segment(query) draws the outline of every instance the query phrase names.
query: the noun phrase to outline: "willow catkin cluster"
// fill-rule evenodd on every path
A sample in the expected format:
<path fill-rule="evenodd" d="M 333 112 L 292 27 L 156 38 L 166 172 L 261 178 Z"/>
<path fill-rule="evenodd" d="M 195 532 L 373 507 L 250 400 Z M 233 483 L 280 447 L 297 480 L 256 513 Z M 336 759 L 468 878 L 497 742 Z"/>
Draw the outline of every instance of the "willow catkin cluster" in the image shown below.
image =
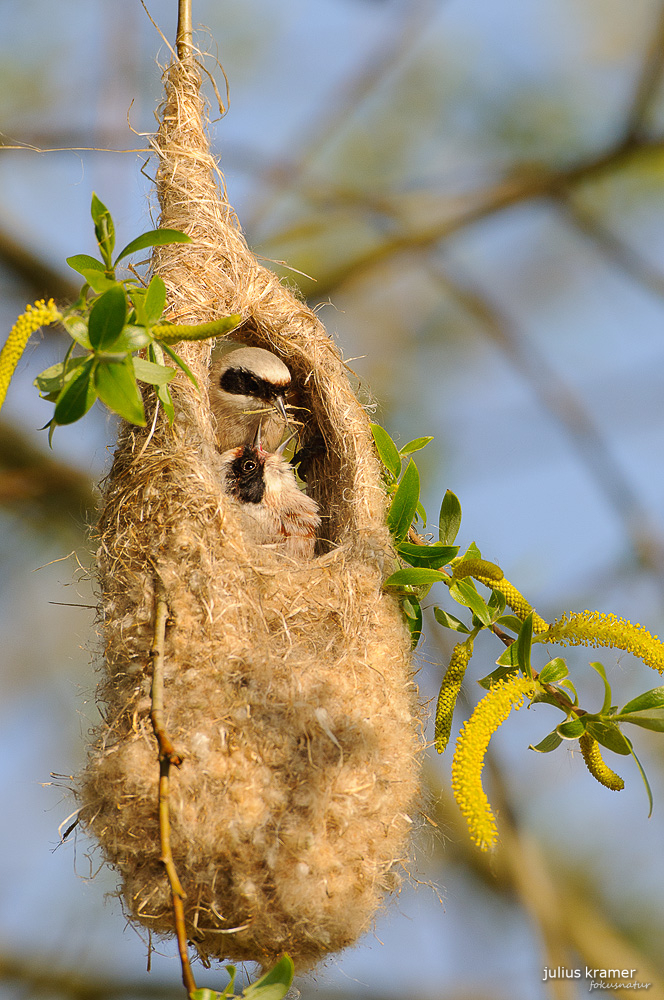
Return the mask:
<path fill-rule="evenodd" d="M 412 810 L 417 796 L 419 737 L 407 635 L 396 599 L 381 589 L 393 558 L 385 522 L 385 501 L 366 416 L 350 388 L 342 361 L 315 315 L 251 255 L 219 187 L 204 128 L 198 72 L 177 62 L 166 75 L 166 98 L 155 143 L 162 225 L 186 230 L 194 243 L 159 248 L 153 267 L 166 282 L 172 319 L 202 323 L 234 312 L 245 318 L 237 339 L 275 351 L 288 365 L 309 417 L 303 437 L 323 443 L 308 471 L 308 490 L 320 504 L 324 527 L 315 559 L 298 561 L 243 537 L 235 503 L 221 492 L 212 418 L 206 388 L 210 350 L 208 343 L 180 345 L 201 392 L 179 376 L 171 384 L 177 414 L 172 428 L 159 416 L 154 430 L 124 427 L 108 479 L 98 528 L 105 662 L 100 694 L 105 714 L 79 785 L 82 819 L 120 876 L 120 890 L 128 916 L 159 934 L 173 933 L 171 898 L 160 857 L 157 805 L 159 766 L 150 720 L 150 647 L 154 636 L 155 579 L 164 586 L 170 614 L 165 643 L 165 725 L 184 763 L 171 770 L 171 838 L 174 861 L 184 889 L 187 932 L 202 956 L 269 963 L 288 950 L 300 971 L 355 941 L 368 927 L 385 891 L 396 887 L 400 863 L 407 859 Z"/>

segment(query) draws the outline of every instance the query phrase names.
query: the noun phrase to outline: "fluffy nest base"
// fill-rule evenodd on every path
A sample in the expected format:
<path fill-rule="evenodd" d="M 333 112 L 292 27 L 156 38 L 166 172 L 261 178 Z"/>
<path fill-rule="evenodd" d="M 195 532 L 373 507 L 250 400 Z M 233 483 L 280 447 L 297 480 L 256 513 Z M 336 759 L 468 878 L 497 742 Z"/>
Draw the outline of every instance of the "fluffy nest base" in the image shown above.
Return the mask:
<path fill-rule="evenodd" d="M 368 927 L 384 892 L 397 885 L 399 863 L 407 856 L 420 746 L 408 640 L 397 601 L 380 588 L 393 556 L 385 524 L 385 501 L 366 416 L 350 389 L 343 363 L 316 317 L 249 253 L 233 214 L 220 193 L 205 134 L 198 71 L 178 63 L 168 70 L 161 128 L 155 141 L 163 225 L 186 230 L 195 243 L 161 248 L 153 266 L 167 283 L 172 319 L 198 323 L 236 312 L 244 316 L 241 341 L 277 352 L 288 365 L 311 417 L 305 434 L 323 438 L 326 450 L 312 465 L 307 488 L 321 505 L 326 537 L 313 560 L 298 560 L 243 538 L 234 502 L 220 491 L 213 425 L 206 389 L 210 350 L 208 343 L 179 347 L 200 383 L 200 394 L 183 378 L 171 383 L 177 414 L 172 428 L 159 417 L 155 431 L 124 427 L 107 484 L 98 531 L 106 664 L 99 693 L 105 714 L 79 785 L 82 819 L 120 875 L 123 902 L 130 917 L 158 934 L 173 934 L 171 895 L 160 858 L 157 748 L 150 720 L 150 652 L 155 630 L 155 580 L 163 584 L 170 614 L 165 643 L 165 724 L 172 741 L 185 758 L 181 768 L 170 772 L 171 849 L 184 892 L 187 933 L 202 957 L 270 963 L 288 950 L 299 972 L 355 941 Z"/>

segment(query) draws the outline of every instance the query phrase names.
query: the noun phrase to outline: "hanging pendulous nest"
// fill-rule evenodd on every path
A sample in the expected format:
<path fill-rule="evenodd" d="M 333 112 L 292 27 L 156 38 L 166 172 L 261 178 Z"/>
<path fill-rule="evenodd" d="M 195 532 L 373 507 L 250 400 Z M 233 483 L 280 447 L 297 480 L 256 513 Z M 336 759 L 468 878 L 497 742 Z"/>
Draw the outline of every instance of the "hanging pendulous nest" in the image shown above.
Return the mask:
<path fill-rule="evenodd" d="M 382 591 L 382 581 L 394 564 L 385 519 L 385 498 L 366 414 L 351 391 L 343 361 L 314 314 L 252 256 L 221 190 L 204 128 L 199 72 L 193 65 L 175 62 L 166 74 L 166 96 L 155 144 L 162 225 L 185 230 L 194 242 L 158 248 L 152 267 L 166 282 L 171 320 L 196 324 L 237 312 L 244 320 L 234 336 L 245 344 L 270 349 L 286 362 L 309 417 L 303 436 L 323 442 L 308 468 L 308 491 L 320 505 L 323 526 L 314 559 L 297 559 L 243 537 L 237 507 L 221 490 L 213 422 L 207 391 L 210 343 L 180 345 L 180 351 L 198 380 L 200 393 L 183 377 L 171 383 L 176 412 L 172 428 L 159 414 L 154 431 L 124 426 L 105 491 L 98 529 L 105 663 L 99 695 L 105 714 L 80 783 L 81 818 L 121 877 L 121 892 L 129 917 L 160 935 L 174 932 L 170 891 L 160 859 L 157 747 L 150 720 L 151 657 L 157 581 L 170 610 L 164 650 L 165 724 L 183 762 L 170 781 L 171 850 L 183 889 L 187 933 L 201 956 L 269 962 L 288 950 L 299 972 L 354 941 L 367 929 L 384 892 L 396 887 L 400 862 L 407 858 L 412 809 L 417 796 L 419 739 L 407 633 L 396 598 Z"/>

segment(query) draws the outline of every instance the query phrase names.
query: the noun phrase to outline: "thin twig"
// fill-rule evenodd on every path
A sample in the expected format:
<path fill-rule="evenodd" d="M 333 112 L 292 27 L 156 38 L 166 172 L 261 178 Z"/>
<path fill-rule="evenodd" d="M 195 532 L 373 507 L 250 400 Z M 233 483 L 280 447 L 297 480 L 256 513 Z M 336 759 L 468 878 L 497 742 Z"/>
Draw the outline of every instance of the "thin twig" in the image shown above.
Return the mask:
<path fill-rule="evenodd" d="M 174 748 L 164 724 L 164 680 L 163 675 L 165 632 L 169 613 L 164 585 L 159 577 L 155 575 L 155 608 L 154 635 L 150 653 L 152 667 L 151 708 L 150 715 L 159 750 L 159 764 L 160 768 L 158 804 L 161 860 L 170 884 L 176 936 L 182 971 L 182 980 L 189 996 L 197 989 L 188 956 L 186 927 L 183 902 L 185 895 L 174 864 L 170 839 L 169 782 L 171 765 L 180 766 L 183 758 Z"/>
<path fill-rule="evenodd" d="M 645 55 L 640 74 L 635 89 L 625 128 L 625 141 L 630 142 L 638 139 L 644 130 L 647 115 L 654 98 L 664 70 L 664 3 L 660 9 L 654 31 L 646 48 Z"/>
<path fill-rule="evenodd" d="M 193 49 L 192 6 L 192 0 L 178 0 L 178 20 L 176 38 L 176 47 L 179 60 L 183 63 L 190 61 L 192 57 Z"/>

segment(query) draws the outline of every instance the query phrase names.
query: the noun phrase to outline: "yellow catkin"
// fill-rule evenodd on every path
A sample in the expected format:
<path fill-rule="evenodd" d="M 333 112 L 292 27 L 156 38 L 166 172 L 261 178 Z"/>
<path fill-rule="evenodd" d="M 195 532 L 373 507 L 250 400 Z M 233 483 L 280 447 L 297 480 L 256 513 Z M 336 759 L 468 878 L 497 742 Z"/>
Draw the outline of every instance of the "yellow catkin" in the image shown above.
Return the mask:
<path fill-rule="evenodd" d="M 33 305 L 28 304 L 24 313 L 20 315 L 11 330 L 4 346 L 0 354 L 0 407 L 3 404 L 11 378 L 32 333 L 42 326 L 52 323 L 62 318 L 52 298 L 47 303 L 42 298 Z"/>
<path fill-rule="evenodd" d="M 438 699 L 435 717 L 435 733 L 434 744 L 438 753 L 443 753 L 449 741 L 454 709 L 468 663 L 472 654 L 472 642 L 466 641 L 457 644 L 454 648 L 448 667 L 442 682 Z"/>
<path fill-rule="evenodd" d="M 565 615 L 550 627 L 544 640 L 565 645 L 582 645 L 594 647 L 613 647 L 625 650 L 642 659 L 645 664 L 660 672 L 664 671 L 664 645 L 640 624 L 634 624 L 613 614 L 606 614 L 594 611 L 585 611 L 580 613 Z"/>
<path fill-rule="evenodd" d="M 496 823 L 481 781 L 481 775 L 490 738 L 508 717 L 512 708 L 519 709 L 526 697 L 531 699 L 537 691 L 537 684 L 530 679 L 515 675 L 495 684 L 478 704 L 469 720 L 465 723 L 457 741 L 455 753 L 452 764 L 452 790 L 458 805 L 468 825 L 471 838 L 480 849 L 486 851 L 494 845 L 497 839 Z"/>
<path fill-rule="evenodd" d="M 454 576 L 456 580 L 470 575 L 479 582 L 503 595 L 507 604 L 518 618 L 524 620 L 532 611 L 533 615 L 533 632 L 537 634 L 548 630 L 549 626 L 547 622 L 534 611 L 532 607 L 521 594 L 503 575 L 502 570 L 494 564 L 483 560 L 475 560 L 467 559 L 457 564 L 454 568 Z"/>
<path fill-rule="evenodd" d="M 241 320 L 241 316 L 234 315 L 215 321 L 192 325 L 158 324 L 151 329 L 156 338 L 168 344 L 173 344 L 183 341 L 197 341 L 219 336 L 224 334 L 232 327 L 234 319 L 236 326 Z"/>
<path fill-rule="evenodd" d="M 586 731 L 579 739 L 579 745 L 583 758 L 590 773 L 603 786 L 611 790 L 623 790 L 625 781 L 607 765 L 602 758 L 598 742 Z"/>

